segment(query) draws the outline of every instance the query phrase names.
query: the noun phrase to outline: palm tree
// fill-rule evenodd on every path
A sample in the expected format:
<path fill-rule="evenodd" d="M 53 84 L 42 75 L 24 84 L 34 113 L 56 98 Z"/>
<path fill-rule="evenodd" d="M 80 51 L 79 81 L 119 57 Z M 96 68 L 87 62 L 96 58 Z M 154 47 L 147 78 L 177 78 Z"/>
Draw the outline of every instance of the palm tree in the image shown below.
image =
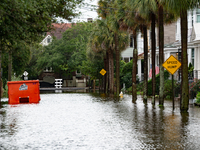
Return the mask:
<path fill-rule="evenodd" d="M 103 7 L 99 7 L 99 9 L 98 11 L 101 17 L 106 19 L 108 21 L 107 23 L 111 31 L 113 31 L 114 37 L 114 47 L 116 55 L 116 95 L 119 95 L 120 89 L 120 74 L 119 76 L 120 70 L 120 51 L 124 50 L 127 45 L 128 40 L 125 38 L 127 38 L 127 35 L 119 30 L 120 30 L 120 26 L 119 21 L 116 15 L 115 16 L 116 11 L 114 9 L 110 9 L 111 7 L 115 8 L 116 4 L 114 1 L 101 0 L 98 2 L 99 6 L 105 6 Z M 127 40 L 125 42 L 124 39 L 126 39 Z"/>
<path fill-rule="evenodd" d="M 160 72 L 159 70 L 160 76 L 160 82 L 159 97 L 159 105 L 163 106 L 164 104 L 164 67 L 162 65 L 164 62 L 164 29 L 163 14 L 163 5 L 159 3 L 158 4 L 158 18 L 159 34 L 159 66 Z"/>
<path fill-rule="evenodd" d="M 154 14 L 158 14 L 158 19 L 159 37 L 159 56 L 160 80 L 159 99 L 159 104 L 162 105 L 164 104 L 164 69 L 162 65 L 164 61 L 164 23 L 171 23 L 174 19 L 174 15 L 172 15 L 168 13 L 166 13 L 166 17 L 163 12 L 167 10 L 164 10 L 164 3 L 161 2 L 163 1 L 151 0 L 147 0 L 149 1 L 143 0 L 136 0 L 138 4 L 138 7 L 141 7 L 139 12 L 143 18 L 146 18 L 151 20 L 151 32 L 152 38 L 151 42 L 152 58 L 152 103 L 155 104 L 155 24 L 157 16 Z"/>
<path fill-rule="evenodd" d="M 94 23 L 93 31 L 90 38 L 90 43 L 89 48 L 90 46 L 92 50 L 97 53 L 101 51 L 105 51 L 106 56 L 103 57 L 106 58 L 108 54 L 108 60 L 105 61 L 108 61 L 108 68 L 105 70 L 107 71 L 106 76 L 109 76 L 109 89 L 110 93 L 113 93 L 114 91 L 114 67 L 113 52 L 113 48 L 112 44 L 114 40 L 113 38 L 113 34 L 109 29 L 106 23 L 106 20 L 104 19 L 100 20 L 97 20 L 95 24 Z"/>
<path fill-rule="evenodd" d="M 187 42 L 188 32 L 187 34 L 188 29 L 187 14 L 187 10 L 194 8 L 199 5 L 199 0 L 175 0 L 177 1 L 171 0 L 165 0 L 168 6 L 168 8 L 175 12 L 175 13 L 180 15 L 181 25 L 181 46 L 182 50 L 181 57 L 181 64 L 182 62 L 181 69 L 182 73 L 181 88 L 181 103 L 180 108 L 181 112 L 186 112 L 188 111 L 189 101 L 189 94 L 188 75 L 188 66 L 187 47 Z"/>
<path fill-rule="evenodd" d="M 154 13 L 152 11 L 151 13 L 151 40 L 152 38 L 151 43 L 151 49 L 152 65 L 152 104 L 155 105 L 155 94 L 156 88 L 155 84 L 156 86 L 155 73 L 155 59 L 156 45 L 155 40 L 156 42 L 155 31 L 155 23 L 156 17 Z"/>
<path fill-rule="evenodd" d="M 116 2 L 115 0 L 117 12 L 116 15 L 120 26 L 120 30 L 128 31 L 128 33 L 132 33 L 134 42 L 133 54 L 133 58 L 132 75 L 132 102 L 135 102 L 137 99 L 136 79 L 137 69 L 137 60 L 138 56 L 137 45 L 137 35 L 138 25 L 134 18 L 135 18 L 135 12 L 133 7 L 129 7 L 133 5 L 130 5 L 128 4 L 126 0 L 117 0 Z"/>
<path fill-rule="evenodd" d="M 145 4 L 146 7 L 143 7 L 145 6 L 141 3 L 145 3 L 142 1 L 135 0 L 134 3 L 135 3 L 134 6 L 136 12 L 135 16 L 135 20 L 137 21 L 140 26 L 141 32 L 143 33 L 144 41 L 143 40 L 144 46 L 144 83 L 143 98 L 144 102 L 147 102 L 147 98 L 148 84 L 148 43 L 147 34 L 147 30 L 150 24 L 149 15 L 149 8 L 147 7 L 150 4 L 146 5 Z"/>

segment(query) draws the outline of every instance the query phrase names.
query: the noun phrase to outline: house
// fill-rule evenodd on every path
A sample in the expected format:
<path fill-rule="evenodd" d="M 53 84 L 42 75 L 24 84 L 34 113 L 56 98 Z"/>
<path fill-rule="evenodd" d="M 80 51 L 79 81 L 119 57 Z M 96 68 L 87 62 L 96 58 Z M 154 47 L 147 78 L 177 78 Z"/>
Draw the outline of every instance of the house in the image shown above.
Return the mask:
<path fill-rule="evenodd" d="M 200 8 L 197 8 L 190 11 L 188 11 L 188 66 L 190 62 L 194 67 L 194 78 L 200 79 L 200 26 Z M 180 22 L 180 18 L 178 21 L 168 25 L 164 25 L 164 61 L 165 61 L 171 56 L 169 55 L 173 55 L 179 60 L 180 60 L 181 52 L 181 39 Z M 142 67 L 142 61 L 140 60 L 144 59 L 141 56 L 143 52 L 143 39 L 141 35 L 141 33 L 139 33 L 137 38 L 138 44 L 138 74 L 137 74 L 142 81 L 143 77 L 143 74 L 142 69 L 139 68 Z M 132 59 L 133 55 L 133 40 L 130 34 L 130 46 L 124 51 L 121 54 L 122 59 L 126 62 L 128 62 Z M 150 30 L 148 33 L 148 45 L 149 51 L 148 60 L 148 64 L 149 80 L 151 77 L 151 46 L 150 42 L 151 44 Z M 159 67 L 159 62 L 158 33 L 158 29 L 156 29 L 156 51 L 155 62 L 156 68 Z M 178 70 L 174 75 L 174 79 L 179 80 L 181 79 L 180 70 Z"/>
<path fill-rule="evenodd" d="M 69 79 L 60 77 L 60 75 L 55 73 L 54 72 L 53 68 L 49 67 L 50 68 L 45 67 L 41 75 L 39 77 L 41 87 L 42 86 L 54 86 L 55 80 L 61 78 L 62 80 L 62 86 L 67 87 L 65 86 L 72 87 L 86 87 L 86 79 L 81 73 L 76 71 L 72 73 L 72 78 Z M 46 46 L 52 42 L 54 36 L 57 39 L 61 39 L 62 37 L 63 32 L 64 32 L 68 29 L 72 27 L 72 23 L 52 23 L 52 30 L 49 32 L 47 32 L 45 37 L 40 44 L 44 46 Z"/>
<path fill-rule="evenodd" d="M 67 29 L 71 28 L 72 24 L 70 23 L 52 23 L 52 30 L 49 32 L 47 32 L 45 37 L 40 44 L 44 46 L 46 46 L 50 43 L 52 42 L 53 37 L 58 38 L 56 39 L 61 39 L 62 37 L 62 33 L 66 31 Z"/>

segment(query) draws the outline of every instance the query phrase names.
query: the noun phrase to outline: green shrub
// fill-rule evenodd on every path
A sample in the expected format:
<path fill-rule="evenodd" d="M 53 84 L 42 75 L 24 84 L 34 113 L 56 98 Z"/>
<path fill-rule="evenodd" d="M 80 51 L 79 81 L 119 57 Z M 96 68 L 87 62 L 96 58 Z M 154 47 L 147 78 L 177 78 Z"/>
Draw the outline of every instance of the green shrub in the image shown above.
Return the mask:
<path fill-rule="evenodd" d="M 196 96 L 196 103 L 199 103 L 200 105 L 200 92 L 198 92 Z"/>
<path fill-rule="evenodd" d="M 157 74 L 156 77 L 156 87 L 155 94 L 158 95 L 159 95 L 159 91 L 160 81 L 160 74 Z M 148 82 L 148 88 L 147 95 L 150 96 L 152 95 L 152 80 L 151 78 Z M 164 84 L 166 81 L 167 80 L 168 80 L 170 74 L 169 73 L 166 69 L 164 72 L 164 81 L 165 79 Z"/>
<path fill-rule="evenodd" d="M 6 84 L 5 87 L 3 90 L 3 97 L 6 98 L 8 97 L 8 86 Z"/>
<path fill-rule="evenodd" d="M 200 80 L 196 79 L 193 79 L 195 80 L 191 83 L 189 85 L 190 96 L 193 98 L 196 97 L 194 96 L 198 94 L 199 91 L 200 93 Z"/>

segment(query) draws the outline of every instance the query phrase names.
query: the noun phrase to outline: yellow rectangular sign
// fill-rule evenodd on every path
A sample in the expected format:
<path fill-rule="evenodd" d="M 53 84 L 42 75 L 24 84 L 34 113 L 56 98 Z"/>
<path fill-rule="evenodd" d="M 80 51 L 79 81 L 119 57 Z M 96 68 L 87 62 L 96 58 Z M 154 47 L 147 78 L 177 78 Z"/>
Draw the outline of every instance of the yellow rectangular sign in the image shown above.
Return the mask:
<path fill-rule="evenodd" d="M 167 68 L 165 69 L 173 75 L 179 68 L 180 68 L 181 64 L 172 54 L 163 64 L 162 66 L 165 68 Z"/>

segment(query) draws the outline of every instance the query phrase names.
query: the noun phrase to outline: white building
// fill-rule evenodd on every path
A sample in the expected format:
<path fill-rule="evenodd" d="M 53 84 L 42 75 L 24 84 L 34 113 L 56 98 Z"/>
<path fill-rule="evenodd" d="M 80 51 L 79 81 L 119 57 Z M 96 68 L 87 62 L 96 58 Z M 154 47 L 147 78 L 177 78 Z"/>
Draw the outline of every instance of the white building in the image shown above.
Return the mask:
<path fill-rule="evenodd" d="M 189 11 L 188 12 L 188 66 L 190 62 L 194 67 L 194 78 L 196 78 L 200 79 L 200 27 L 200 8 Z M 164 61 L 168 59 L 170 55 L 174 55 L 179 60 L 178 55 L 180 51 L 181 53 L 181 34 L 180 23 L 180 19 L 178 19 L 177 22 L 167 25 L 164 26 L 164 45 L 165 43 L 164 52 Z M 141 81 L 143 74 L 142 69 L 139 68 L 142 67 L 141 59 L 143 59 L 141 55 L 143 52 L 143 39 L 140 33 L 137 38 L 138 42 L 138 53 L 140 56 L 138 56 L 138 75 Z M 128 62 L 132 59 L 133 55 L 133 47 L 129 46 L 126 50 L 121 53 L 121 55 L 122 59 L 126 62 Z M 156 29 L 156 45 L 157 47 L 156 52 L 155 63 L 156 67 L 160 66 L 159 65 L 159 59 L 158 38 L 158 29 Z M 150 36 L 148 36 L 148 45 L 149 49 L 148 62 L 148 71 L 150 74 L 151 64 L 151 42 Z M 179 76 L 178 71 L 174 74 L 176 80 L 179 80 Z M 150 35 L 150 31 L 147 34 Z M 148 77 L 151 78 L 151 76 Z"/>

